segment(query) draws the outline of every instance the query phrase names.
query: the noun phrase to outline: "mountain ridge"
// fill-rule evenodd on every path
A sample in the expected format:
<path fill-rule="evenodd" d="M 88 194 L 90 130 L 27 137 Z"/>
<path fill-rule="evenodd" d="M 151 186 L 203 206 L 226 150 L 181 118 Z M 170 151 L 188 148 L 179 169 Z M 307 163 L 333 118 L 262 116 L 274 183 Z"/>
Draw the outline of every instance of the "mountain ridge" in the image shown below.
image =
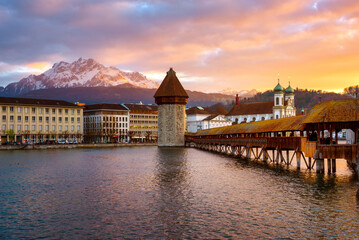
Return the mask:
<path fill-rule="evenodd" d="M 106 87 L 111 87 L 123 84 L 130 84 L 134 87 L 149 88 L 156 88 L 160 85 L 154 81 L 149 79 L 144 75 L 138 72 L 125 72 L 111 66 L 107 67 L 97 62 L 93 58 L 86 59 L 80 58 L 72 63 L 68 63 L 63 61 L 53 64 L 52 68 L 38 75 L 33 74 L 21 79 L 20 81 L 8 84 L 5 88 L 0 88 L 0 95 L 5 96 L 17 96 L 35 90 L 54 88 L 88 87 L 97 87 L 101 86 Z"/>

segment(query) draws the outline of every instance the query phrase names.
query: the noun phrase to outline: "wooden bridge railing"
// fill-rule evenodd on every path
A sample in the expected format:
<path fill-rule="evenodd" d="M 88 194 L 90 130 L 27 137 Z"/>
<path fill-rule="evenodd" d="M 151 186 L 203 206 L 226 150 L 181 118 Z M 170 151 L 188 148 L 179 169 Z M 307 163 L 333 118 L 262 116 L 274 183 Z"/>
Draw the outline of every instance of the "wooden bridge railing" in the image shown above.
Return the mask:
<path fill-rule="evenodd" d="M 260 147 L 264 147 L 267 149 L 295 150 L 303 152 L 308 156 L 313 156 L 315 152 L 315 148 L 316 144 L 315 142 L 308 142 L 306 137 L 246 137 L 242 138 L 192 138 L 187 141 L 191 141 L 197 144 L 207 144 L 226 145 L 230 145 L 234 146 L 236 145 L 243 146 Z"/>
<path fill-rule="evenodd" d="M 332 145 L 318 144 L 317 148 L 321 154 L 321 158 L 334 159 L 341 158 L 352 161 L 356 161 L 355 160 L 358 153 L 358 144 L 340 144 Z"/>

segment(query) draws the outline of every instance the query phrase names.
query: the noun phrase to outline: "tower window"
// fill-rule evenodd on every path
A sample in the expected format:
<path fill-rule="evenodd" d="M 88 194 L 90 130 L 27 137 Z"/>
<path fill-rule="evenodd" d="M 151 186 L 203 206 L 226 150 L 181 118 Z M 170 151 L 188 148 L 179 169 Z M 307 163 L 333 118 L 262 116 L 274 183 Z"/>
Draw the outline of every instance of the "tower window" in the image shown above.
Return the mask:
<path fill-rule="evenodd" d="M 276 97 L 276 105 L 279 105 L 279 97 Z"/>

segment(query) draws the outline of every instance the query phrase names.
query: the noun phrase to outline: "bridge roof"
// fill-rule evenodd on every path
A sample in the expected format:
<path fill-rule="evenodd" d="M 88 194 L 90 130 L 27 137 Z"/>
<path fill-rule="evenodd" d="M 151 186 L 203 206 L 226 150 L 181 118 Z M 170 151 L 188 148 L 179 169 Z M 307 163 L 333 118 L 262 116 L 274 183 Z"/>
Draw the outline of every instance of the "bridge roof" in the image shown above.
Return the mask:
<path fill-rule="evenodd" d="M 310 111 L 304 121 L 304 123 L 315 123 L 338 122 L 348 122 L 359 121 L 359 99 L 343 99 L 341 100 L 335 100 L 323 102 L 315 105 Z"/>
<path fill-rule="evenodd" d="M 271 120 L 260 121 L 248 123 L 244 123 L 230 126 L 201 130 L 196 133 L 197 136 L 214 135 L 228 134 L 247 133 L 261 133 L 270 132 L 293 131 L 301 131 L 305 129 L 305 124 L 302 122 L 305 118 L 305 114 L 300 116 L 290 117 L 286 118 Z"/>

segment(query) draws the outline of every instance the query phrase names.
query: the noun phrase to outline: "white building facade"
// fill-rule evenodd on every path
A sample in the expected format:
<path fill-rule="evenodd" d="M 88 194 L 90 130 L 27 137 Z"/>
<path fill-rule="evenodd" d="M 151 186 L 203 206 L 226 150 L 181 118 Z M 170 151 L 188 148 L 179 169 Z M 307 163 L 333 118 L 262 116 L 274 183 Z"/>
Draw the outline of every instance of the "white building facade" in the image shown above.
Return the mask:
<path fill-rule="evenodd" d="M 287 117 L 296 116 L 296 109 L 294 105 L 294 91 L 289 84 L 288 88 L 284 89 L 278 81 L 277 85 L 274 89 L 274 101 L 263 102 L 239 103 L 238 100 L 238 96 L 236 99 L 236 104 L 230 111 L 227 115 L 227 118 L 236 123 L 242 123 L 275 119 L 283 118 Z"/>
<path fill-rule="evenodd" d="M 219 114 L 215 112 L 208 108 L 200 107 L 196 106 L 186 110 L 187 117 L 186 120 L 186 128 L 187 132 L 196 132 L 200 130 L 212 128 L 221 127 L 232 125 L 232 121 L 228 119 L 225 115 Z"/>
<path fill-rule="evenodd" d="M 128 142 L 129 122 L 129 110 L 124 105 L 120 104 L 113 104 L 101 103 L 99 104 L 89 105 L 85 107 L 84 114 L 84 134 L 86 142 L 104 143 L 111 142 Z"/>

